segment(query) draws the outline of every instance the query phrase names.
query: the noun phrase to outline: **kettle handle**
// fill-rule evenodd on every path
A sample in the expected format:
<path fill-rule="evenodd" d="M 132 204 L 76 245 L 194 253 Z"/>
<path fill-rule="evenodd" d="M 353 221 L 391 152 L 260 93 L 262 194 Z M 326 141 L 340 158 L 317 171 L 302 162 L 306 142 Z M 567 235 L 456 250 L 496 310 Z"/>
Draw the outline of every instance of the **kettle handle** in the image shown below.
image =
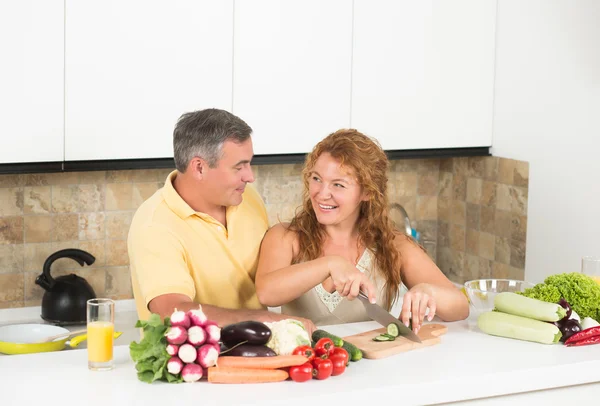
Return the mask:
<path fill-rule="evenodd" d="M 79 263 L 83 267 L 85 264 L 90 265 L 95 262 L 95 257 L 91 254 L 85 251 L 78 249 L 64 249 L 56 252 L 47 258 L 43 266 L 43 273 L 37 277 L 35 283 L 37 284 L 46 290 L 49 290 L 53 288 L 55 284 L 55 280 L 50 273 L 52 263 L 60 258 L 70 258 Z"/>

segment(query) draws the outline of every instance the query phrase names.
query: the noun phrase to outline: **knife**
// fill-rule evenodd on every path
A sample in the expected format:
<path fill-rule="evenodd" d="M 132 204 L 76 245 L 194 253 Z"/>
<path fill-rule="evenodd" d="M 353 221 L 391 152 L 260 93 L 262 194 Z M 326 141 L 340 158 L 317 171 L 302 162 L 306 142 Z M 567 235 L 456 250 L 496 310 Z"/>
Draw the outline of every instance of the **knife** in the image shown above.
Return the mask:
<path fill-rule="evenodd" d="M 381 324 L 382 326 L 387 327 L 391 322 L 398 326 L 400 336 L 405 337 L 415 342 L 421 343 L 421 339 L 408 327 L 404 325 L 401 321 L 397 319 L 379 305 L 370 303 L 368 297 L 361 291 L 357 297 L 362 303 L 369 317 L 373 320 Z"/>

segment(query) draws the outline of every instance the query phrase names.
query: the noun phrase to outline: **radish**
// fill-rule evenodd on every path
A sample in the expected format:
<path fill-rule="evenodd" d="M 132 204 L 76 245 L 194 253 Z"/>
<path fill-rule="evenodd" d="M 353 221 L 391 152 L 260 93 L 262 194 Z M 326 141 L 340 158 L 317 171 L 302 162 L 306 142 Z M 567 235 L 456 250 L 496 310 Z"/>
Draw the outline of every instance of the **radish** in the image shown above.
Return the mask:
<path fill-rule="evenodd" d="M 191 345 L 192 344 L 184 344 L 180 346 L 178 353 L 178 357 L 185 363 L 192 363 L 196 360 L 197 356 L 196 348 Z"/>
<path fill-rule="evenodd" d="M 179 326 L 171 327 L 165 335 L 168 343 L 170 344 L 174 344 L 178 345 L 182 344 L 186 342 L 188 336 L 187 331 L 185 328 Z"/>
<path fill-rule="evenodd" d="M 197 356 L 196 361 L 204 368 L 214 367 L 219 356 L 219 352 L 213 344 L 206 344 L 202 346 L 197 350 Z"/>
<path fill-rule="evenodd" d="M 214 346 L 218 354 L 222 353 L 221 352 L 221 345 L 218 343 L 213 343 L 215 344 L 210 344 Z"/>
<path fill-rule="evenodd" d="M 198 326 L 204 326 L 208 320 L 206 315 L 202 312 L 201 307 L 198 309 L 193 309 L 188 311 L 187 314 L 188 318 L 190 319 L 191 325 Z"/>
<path fill-rule="evenodd" d="M 177 357 L 171 357 L 167 363 L 167 370 L 169 373 L 173 375 L 177 375 L 181 372 L 184 365 L 182 361 Z"/>
<path fill-rule="evenodd" d="M 191 322 L 189 317 L 186 312 L 181 311 L 177 311 L 177 309 L 175 309 L 170 318 L 171 326 L 178 326 L 182 327 L 186 329 L 190 327 Z"/>
<path fill-rule="evenodd" d="M 166 348 L 167 353 L 172 356 L 173 356 L 177 355 L 179 348 L 179 346 L 174 344 L 168 344 Z"/>
<path fill-rule="evenodd" d="M 210 322 L 204 326 L 204 328 L 207 334 L 207 340 L 206 340 L 208 343 L 215 344 L 219 343 L 221 330 L 217 325 L 212 322 Z"/>
<path fill-rule="evenodd" d="M 187 339 L 189 343 L 197 347 L 205 343 L 205 342 L 207 338 L 207 334 L 203 328 L 199 326 L 193 326 L 188 329 L 188 339 Z"/>
<path fill-rule="evenodd" d="M 185 382 L 195 382 L 201 379 L 203 375 L 203 369 L 199 365 L 192 363 L 187 363 L 183 368 L 181 373 L 182 377 Z"/>

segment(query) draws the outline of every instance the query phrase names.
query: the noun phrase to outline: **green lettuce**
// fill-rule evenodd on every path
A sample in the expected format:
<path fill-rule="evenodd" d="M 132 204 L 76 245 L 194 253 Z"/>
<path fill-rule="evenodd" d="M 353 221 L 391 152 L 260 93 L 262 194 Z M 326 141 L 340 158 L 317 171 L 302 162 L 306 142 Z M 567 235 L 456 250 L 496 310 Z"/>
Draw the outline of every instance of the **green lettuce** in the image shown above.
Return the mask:
<path fill-rule="evenodd" d="M 165 334 L 170 326 L 170 322 L 169 318 L 165 318 L 164 323 L 157 314 L 152 314 L 147 321 L 138 320 L 135 327 L 143 329 L 143 337 L 139 343 L 134 341 L 130 343 L 130 356 L 135 363 L 138 379 L 143 382 L 151 383 L 158 380 L 177 383 L 183 381 L 180 376 L 175 376 L 167 372 L 166 365 L 170 357 L 166 350 L 167 344 Z"/>
<path fill-rule="evenodd" d="M 519 293 L 527 297 L 533 298 L 547 302 L 556 303 L 562 298 L 566 300 L 574 311 L 579 315 L 581 319 L 588 317 L 600 322 L 600 285 L 586 275 L 579 273 L 565 273 L 548 276 L 543 283 L 538 284 L 531 288 Z"/>

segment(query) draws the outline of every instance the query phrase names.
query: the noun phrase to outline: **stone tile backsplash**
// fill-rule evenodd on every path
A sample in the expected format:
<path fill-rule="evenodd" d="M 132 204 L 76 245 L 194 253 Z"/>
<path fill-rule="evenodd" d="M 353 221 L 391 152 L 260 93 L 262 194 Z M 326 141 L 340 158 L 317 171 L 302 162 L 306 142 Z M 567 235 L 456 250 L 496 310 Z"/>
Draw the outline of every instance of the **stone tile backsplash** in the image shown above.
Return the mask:
<path fill-rule="evenodd" d="M 120 299 L 132 298 L 126 242 L 129 225 L 136 208 L 162 186 L 170 169 L 156 169 L 42 174 L 0 175 L 0 308 L 40 305 L 43 290 L 34 283 L 47 257 L 55 251 L 66 248 L 78 248 L 89 252 L 97 258 L 94 264 L 83 268 L 70 259 L 60 259 L 53 264 L 52 274 L 56 276 L 75 273 L 87 279 L 98 295 Z M 422 235 L 422 244 L 444 273 L 456 282 L 483 277 L 524 279 L 528 186 L 528 163 L 495 157 L 476 158 L 412 159 L 392 161 L 389 177 L 390 203 L 400 203 L 408 213 L 412 224 Z M 255 166 L 256 186 L 266 203 L 270 223 L 289 220 L 301 202 L 302 186 L 300 175 L 302 164 Z M 395 209 L 391 215 L 397 222 L 401 219 Z"/>

